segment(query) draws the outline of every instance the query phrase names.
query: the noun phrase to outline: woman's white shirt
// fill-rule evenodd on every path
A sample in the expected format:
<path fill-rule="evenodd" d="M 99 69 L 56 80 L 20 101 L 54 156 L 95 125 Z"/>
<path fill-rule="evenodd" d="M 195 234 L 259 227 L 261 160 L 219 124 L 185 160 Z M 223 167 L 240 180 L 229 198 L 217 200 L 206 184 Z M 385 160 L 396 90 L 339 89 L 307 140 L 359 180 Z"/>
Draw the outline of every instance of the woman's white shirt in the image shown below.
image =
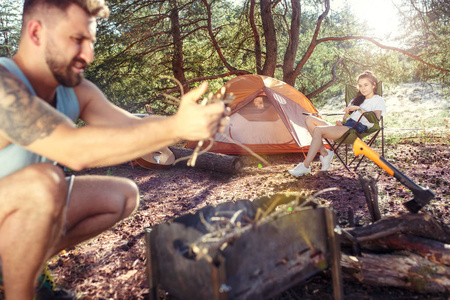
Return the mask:
<path fill-rule="evenodd" d="M 359 106 L 365 111 L 377 111 L 377 110 L 381 111 L 381 115 L 383 116 L 386 112 L 386 106 L 384 100 L 381 96 L 377 95 L 375 95 L 371 98 L 363 100 L 365 101 Z M 362 114 L 358 111 L 354 111 L 350 116 L 353 120 L 358 121 L 361 115 Z M 360 122 L 369 128 L 373 127 L 373 123 L 371 123 L 364 117 L 362 117 Z M 351 102 L 350 105 L 352 105 Z"/>

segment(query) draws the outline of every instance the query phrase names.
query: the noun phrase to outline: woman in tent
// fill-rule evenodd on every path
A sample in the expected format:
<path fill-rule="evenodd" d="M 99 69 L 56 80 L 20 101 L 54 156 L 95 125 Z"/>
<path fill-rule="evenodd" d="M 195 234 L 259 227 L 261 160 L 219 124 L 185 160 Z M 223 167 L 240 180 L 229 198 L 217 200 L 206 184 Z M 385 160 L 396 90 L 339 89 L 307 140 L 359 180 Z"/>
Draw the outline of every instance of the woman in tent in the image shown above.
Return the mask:
<path fill-rule="evenodd" d="M 307 156 L 303 162 L 298 164 L 295 168 L 288 172 L 294 176 L 302 176 L 311 173 L 311 169 L 310 165 L 318 151 L 320 152 L 320 160 L 322 164 L 321 172 L 329 169 L 332 160 L 334 156 L 334 152 L 325 148 L 322 141 L 325 138 L 334 140 L 339 138 L 356 124 L 362 113 L 369 111 L 373 111 L 379 119 L 386 111 L 385 102 L 381 96 L 374 94 L 377 88 L 378 80 L 374 74 L 370 71 L 366 71 L 357 77 L 358 94 L 343 111 L 345 112 L 343 121 L 337 121 L 335 126 L 319 118 L 311 116 L 307 117 L 305 121 L 308 129 L 312 136 L 311 144 Z M 360 133 L 365 132 L 374 125 L 364 117 L 362 117 L 359 124 L 354 128 Z"/>

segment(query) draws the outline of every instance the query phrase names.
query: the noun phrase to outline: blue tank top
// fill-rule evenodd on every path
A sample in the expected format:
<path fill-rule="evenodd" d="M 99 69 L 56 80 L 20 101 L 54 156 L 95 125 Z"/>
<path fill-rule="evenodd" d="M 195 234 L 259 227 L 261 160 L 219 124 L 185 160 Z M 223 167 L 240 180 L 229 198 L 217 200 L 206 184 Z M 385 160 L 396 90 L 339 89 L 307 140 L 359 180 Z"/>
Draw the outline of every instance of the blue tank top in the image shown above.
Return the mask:
<path fill-rule="evenodd" d="M 16 144 L 11 144 L 0 150 L 0 178 L 4 177 L 25 167 L 32 164 L 46 162 L 51 162 L 51 161 L 42 156 L 27 150 Z M 68 117 L 74 122 L 78 120 L 80 110 L 78 100 L 74 91 L 73 88 L 65 87 L 61 85 L 57 87 L 56 94 L 56 109 Z M 0 64 L 10 72 L 15 75 L 25 83 L 33 94 L 36 95 L 35 91 L 23 73 L 13 60 L 8 58 L 0 57 Z"/>

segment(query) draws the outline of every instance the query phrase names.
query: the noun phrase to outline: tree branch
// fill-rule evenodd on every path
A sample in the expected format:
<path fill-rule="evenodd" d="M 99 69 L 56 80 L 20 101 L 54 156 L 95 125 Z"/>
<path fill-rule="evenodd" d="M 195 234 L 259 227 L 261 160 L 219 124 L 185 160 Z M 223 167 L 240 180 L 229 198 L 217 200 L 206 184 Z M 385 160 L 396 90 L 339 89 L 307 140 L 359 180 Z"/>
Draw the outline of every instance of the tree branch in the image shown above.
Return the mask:
<path fill-rule="evenodd" d="M 233 71 L 221 74 L 211 76 L 197 77 L 186 81 L 186 84 L 190 84 L 196 82 L 201 82 L 207 80 L 212 80 L 225 77 L 236 75 L 241 75 L 250 74 L 249 72 L 242 70 L 233 70 Z"/>
<path fill-rule="evenodd" d="M 213 33 L 212 26 L 212 20 L 211 18 L 212 14 L 211 9 L 211 5 L 206 1 L 208 0 L 202 0 L 202 2 L 206 8 L 207 12 L 207 28 L 208 34 L 210 39 L 213 44 L 213 46 L 216 50 L 217 54 L 218 54 L 220 59 L 223 63 L 226 68 L 230 71 L 235 70 L 235 68 L 230 65 L 227 61 L 223 54 L 219 45 Z"/>
<path fill-rule="evenodd" d="M 325 0 L 325 11 L 319 16 L 313 36 L 309 46 L 307 50 L 302 58 L 295 68 L 293 72 L 293 77 L 295 78 L 299 73 L 300 75 L 301 70 L 308 60 L 312 54 L 315 48 L 318 44 L 317 39 L 321 26 L 322 23 L 324 19 L 328 14 L 330 10 L 330 0 Z"/>
<path fill-rule="evenodd" d="M 442 67 L 429 63 L 425 61 L 420 57 L 405 50 L 395 47 L 383 45 L 374 39 L 369 37 L 363 36 L 347 36 L 343 37 L 328 37 L 320 39 L 316 41 L 316 45 L 317 45 L 324 42 L 330 41 L 334 41 L 357 40 L 365 40 L 370 42 L 374 44 L 378 47 L 386 50 L 390 50 L 394 51 L 399 52 L 416 60 L 428 66 L 443 72 L 450 72 L 450 70 L 442 68 Z"/>
<path fill-rule="evenodd" d="M 334 84 L 334 83 L 337 79 L 336 70 L 337 66 L 343 61 L 343 58 L 339 58 L 334 64 L 331 71 L 332 75 L 332 79 L 329 81 L 324 85 L 312 92 L 305 96 L 309 99 L 310 99 L 316 96 Z"/>
<path fill-rule="evenodd" d="M 254 38 L 255 54 L 256 64 L 257 74 L 261 74 L 262 72 L 262 65 L 261 42 L 259 33 L 257 29 L 254 15 L 255 11 L 256 2 L 255 0 L 251 0 L 250 3 L 249 19 Z"/>

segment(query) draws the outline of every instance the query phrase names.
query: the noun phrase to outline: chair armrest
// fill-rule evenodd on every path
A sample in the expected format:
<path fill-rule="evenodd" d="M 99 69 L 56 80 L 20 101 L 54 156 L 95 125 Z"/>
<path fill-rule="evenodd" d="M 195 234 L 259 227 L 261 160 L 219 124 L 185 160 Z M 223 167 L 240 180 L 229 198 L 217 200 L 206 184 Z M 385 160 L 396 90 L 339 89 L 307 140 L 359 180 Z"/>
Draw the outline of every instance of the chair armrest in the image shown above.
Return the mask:
<path fill-rule="evenodd" d="M 380 120 L 377 116 L 375 112 L 371 111 L 367 111 L 362 114 L 362 116 L 363 116 L 371 123 L 378 123 Z"/>
<path fill-rule="evenodd" d="M 369 122 L 374 124 L 378 124 L 380 120 L 375 113 L 376 112 L 371 111 L 367 111 L 363 113 L 362 113 L 357 122 L 358 124 L 363 116 L 369 121 Z"/>

